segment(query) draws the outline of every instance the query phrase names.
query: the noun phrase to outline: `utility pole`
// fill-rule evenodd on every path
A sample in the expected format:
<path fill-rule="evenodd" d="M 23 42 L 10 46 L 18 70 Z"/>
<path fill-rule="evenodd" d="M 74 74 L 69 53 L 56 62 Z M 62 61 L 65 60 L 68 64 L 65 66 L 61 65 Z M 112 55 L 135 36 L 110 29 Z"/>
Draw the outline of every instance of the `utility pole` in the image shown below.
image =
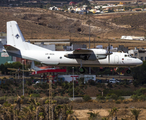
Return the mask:
<path fill-rule="evenodd" d="M 90 20 L 88 15 L 89 25 L 89 50 L 90 48 Z M 91 67 L 89 67 L 89 74 L 91 74 Z"/>
<path fill-rule="evenodd" d="M 23 97 L 24 95 L 24 63 L 23 65 L 24 60 L 22 60 L 22 64 L 23 76 Z"/>
<path fill-rule="evenodd" d="M 53 109 L 52 96 L 52 82 L 53 78 L 52 75 L 49 75 L 49 120 L 53 120 Z"/>
<path fill-rule="evenodd" d="M 72 67 L 73 77 L 73 102 L 74 100 L 74 67 Z"/>

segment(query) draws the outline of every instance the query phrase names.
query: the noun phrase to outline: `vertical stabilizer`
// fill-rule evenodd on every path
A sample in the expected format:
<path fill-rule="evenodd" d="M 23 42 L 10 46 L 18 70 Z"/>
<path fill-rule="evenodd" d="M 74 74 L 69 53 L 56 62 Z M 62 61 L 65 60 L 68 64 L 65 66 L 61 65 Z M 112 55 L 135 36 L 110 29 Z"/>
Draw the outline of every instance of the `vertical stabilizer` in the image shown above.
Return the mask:
<path fill-rule="evenodd" d="M 10 45 L 18 49 L 24 50 L 28 49 L 27 44 L 26 45 L 25 40 L 22 34 L 18 25 L 16 21 L 10 21 L 8 22 L 7 23 L 7 45 Z"/>

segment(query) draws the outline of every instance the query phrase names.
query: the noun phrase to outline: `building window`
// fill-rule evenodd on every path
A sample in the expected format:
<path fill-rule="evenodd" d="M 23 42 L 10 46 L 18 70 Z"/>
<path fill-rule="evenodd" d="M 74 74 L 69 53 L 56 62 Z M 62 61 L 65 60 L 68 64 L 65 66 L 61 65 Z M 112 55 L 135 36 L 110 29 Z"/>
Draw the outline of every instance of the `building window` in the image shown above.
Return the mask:
<path fill-rule="evenodd" d="M 141 57 L 142 62 L 143 61 L 143 57 Z"/>
<path fill-rule="evenodd" d="M 137 56 L 137 53 L 135 53 L 135 56 Z"/>
<path fill-rule="evenodd" d="M 50 56 L 48 56 L 48 59 L 50 59 Z"/>
<path fill-rule="evenodd" d="M 145 59 L 146 61 L 146 56 Z"/>

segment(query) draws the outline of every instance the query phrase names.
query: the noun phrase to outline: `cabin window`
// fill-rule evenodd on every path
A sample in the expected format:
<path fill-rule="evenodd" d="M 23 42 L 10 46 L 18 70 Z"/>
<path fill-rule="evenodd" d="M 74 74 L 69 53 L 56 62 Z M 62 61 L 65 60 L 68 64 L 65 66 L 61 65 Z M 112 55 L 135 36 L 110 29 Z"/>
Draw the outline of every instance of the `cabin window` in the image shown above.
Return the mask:
<path fill-rule="evenodd" d="M 50 59 L 50 56 L 48 56 L 48 59 Z"/>
<path fill-rule="evenodd" d="M 126 58 L 128 55 L 125 55 Z"/>
<path fill-rule="evenodd" d="M 62 59 L 62 57 L 59 58 Z"/>

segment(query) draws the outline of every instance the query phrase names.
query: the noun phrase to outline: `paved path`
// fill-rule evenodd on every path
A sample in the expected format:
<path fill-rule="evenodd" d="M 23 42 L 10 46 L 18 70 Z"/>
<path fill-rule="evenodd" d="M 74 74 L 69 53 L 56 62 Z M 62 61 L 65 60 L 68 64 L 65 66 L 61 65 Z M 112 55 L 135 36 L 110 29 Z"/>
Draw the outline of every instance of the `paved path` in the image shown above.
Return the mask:
<path fill-rule="evenodd" d="M 74 100 L 78 99 L 82 99 L 82 97 L 74 97 Z M 128 99 L 132 96 L 121 96 L 124 97 L 126 99 Z M 72 101 L 73 101 L 73 97 L 69 97 L 69 100 Z M 95 97 L 91 97 L 92 100 L 95 100 L 97 98 Z"/>

